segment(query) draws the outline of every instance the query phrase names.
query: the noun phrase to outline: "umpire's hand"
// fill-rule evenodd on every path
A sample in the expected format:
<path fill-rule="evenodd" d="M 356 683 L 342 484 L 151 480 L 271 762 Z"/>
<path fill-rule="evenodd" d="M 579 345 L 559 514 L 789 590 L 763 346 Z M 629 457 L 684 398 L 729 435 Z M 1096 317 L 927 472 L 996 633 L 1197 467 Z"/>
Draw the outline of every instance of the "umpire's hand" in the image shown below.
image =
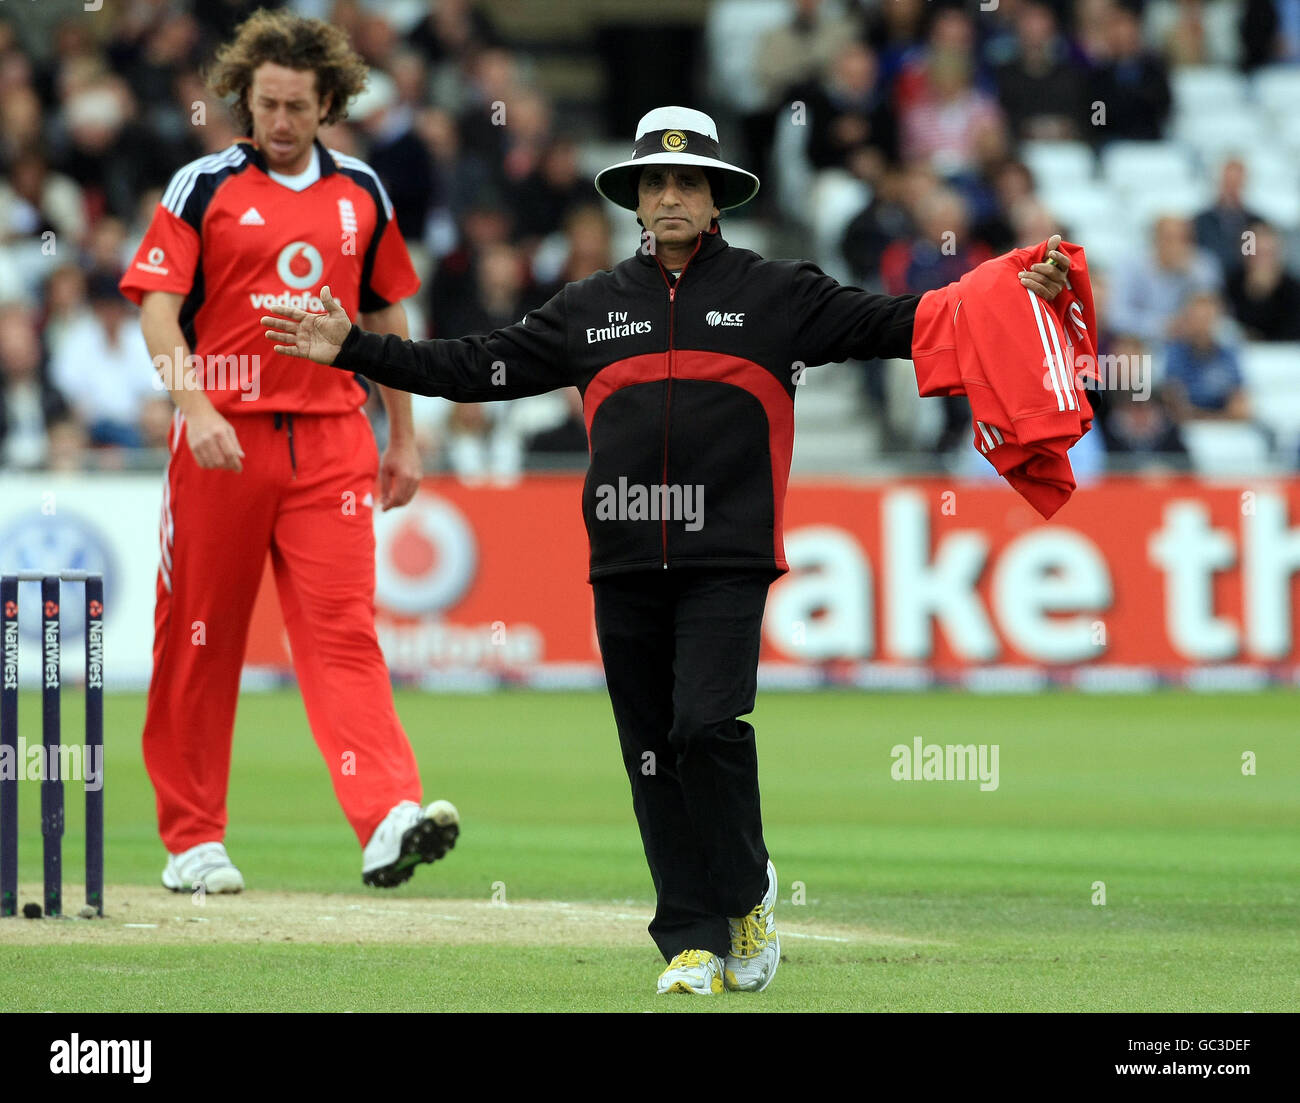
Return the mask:
<path fill-rule="evenodd" d="M 321 288 L 320 297 L 326 310 L 325 314 L 309 313 L 297 308 L 288 308 L 283 316 L 263 316 L 260 323 L 267 327 L 265 336 L 270 340 L 287 340 L 293 343 L 274 345 L 274 351 L 285 355 L 309 359 L 322 364 L 332 364 L 348 334 L 352 324 L 338 301 L 334 299 L 327 284 Z"/>
<path fill-rule="evenodd" d="M 1048 241 L 1045 262 L 1033 265 L 1030 269 L 1019 273 L 1021 284 L 1049 302 L 1067 285 L 1067 277 L 1070 264 L 1069 258 L 1058 250 L 1061 240 L 1060 234 L 1054 234 Z"/>

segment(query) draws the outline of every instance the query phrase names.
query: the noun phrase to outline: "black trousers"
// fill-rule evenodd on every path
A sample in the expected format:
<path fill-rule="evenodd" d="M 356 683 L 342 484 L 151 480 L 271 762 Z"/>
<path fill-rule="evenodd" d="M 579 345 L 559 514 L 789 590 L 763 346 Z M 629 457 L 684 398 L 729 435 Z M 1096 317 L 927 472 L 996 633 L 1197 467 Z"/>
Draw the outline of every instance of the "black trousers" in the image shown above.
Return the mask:
<path fill-rule="evenodd" d="M 763 570 L 674 569 L 623 574 L 593 581 L 595 619 L 606 678 L 643 843 L 657 897 L 657 910 L 648 930 L 666 960 L 687 949 L 705 949 L 724 956 L 730 943 L 726 918 L 743 916 L 760 901 L 766 888 L 767 851 L 763 841 L 754 728 L 738 718 L 754 708 L 761 625 L 767 590 L 777 573 Z"/>

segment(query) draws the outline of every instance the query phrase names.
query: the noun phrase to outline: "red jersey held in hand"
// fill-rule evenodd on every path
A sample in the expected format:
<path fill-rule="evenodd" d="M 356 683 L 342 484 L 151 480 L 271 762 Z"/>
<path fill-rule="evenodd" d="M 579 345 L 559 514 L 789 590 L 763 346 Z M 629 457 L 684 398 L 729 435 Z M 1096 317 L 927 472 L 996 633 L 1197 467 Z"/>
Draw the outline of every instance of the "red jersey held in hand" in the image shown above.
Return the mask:
<path fill-rule="evenodd" d="M 1022 285 L 1017 274 L 1044 260 L 1046 244 L 1015 250 L 975 267 L 957 282 L 925 294 L 917 307 L 911 350 L 921 396 L 966 394 L 972 406 L 974 445 L 1006 480 L 1047 519 L 1066 502 L 1076 486 L 1067 451 L 1090 427 L 1094 418 L 1083 384 L 1096 370 L 1096 320 L 1084 249 L 1063 241 L 1058 250 L 1070 258 L 1069 285 L 1049 303 Z"/>

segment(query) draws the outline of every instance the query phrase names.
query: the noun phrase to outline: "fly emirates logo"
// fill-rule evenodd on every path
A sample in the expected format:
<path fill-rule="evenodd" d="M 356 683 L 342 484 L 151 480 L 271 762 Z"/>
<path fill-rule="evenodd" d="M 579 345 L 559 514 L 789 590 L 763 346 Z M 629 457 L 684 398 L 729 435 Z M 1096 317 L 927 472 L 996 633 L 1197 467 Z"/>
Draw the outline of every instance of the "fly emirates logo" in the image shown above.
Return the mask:
<path fill-rule="evenodd" d="M 628 312 L 608 312 L 607 317 L 607 325 L 599 327 L 588 327 L 585 332 L 588 344 L 639 334 L 651 333 L 653 324 L 648 321 L 628 321 Z"/>
<path fill-rule="evenodd" d="M 276 276 L 287 288 L 279 292 L 252 292 L 249 296 L 253 308 L 261 312 L 273 311 L 277 308 L 296 308 L 315 313 L 324 312 L 324 306 L 315 291 L 319 289 L 323 270 L 323 259 L 319 250 L 309 242 L 295 241 L 284 247 L 276 259 Z"/>

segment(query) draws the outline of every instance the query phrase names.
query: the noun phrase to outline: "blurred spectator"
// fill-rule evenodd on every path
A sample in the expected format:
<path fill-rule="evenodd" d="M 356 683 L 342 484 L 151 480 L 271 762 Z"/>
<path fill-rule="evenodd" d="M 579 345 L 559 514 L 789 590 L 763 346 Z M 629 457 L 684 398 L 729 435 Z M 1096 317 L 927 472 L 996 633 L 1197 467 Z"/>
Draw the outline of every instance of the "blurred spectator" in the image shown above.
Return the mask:
<path fill-rule="evenodd" d="M 494 23 L 480 5 L 466 0 L 428 0 L 428 14 L 406 36 L 411 45 L 421 52 L 432 65 L 457 64 L 485 48 L 499 46 L 503 41 Z"/>
<path fill-rule="evenodd" d="M 456 246 L 457 233 L 456 225 L 492 186 L 493 173 L 478 159 L 467 156 L 462 149 L 459 132 L 454 118 L 443 109 L 424 109 L 416 116 L 416 132 L 431 155 L 435 177 L 439 182 L 438 195 L 433 201 L 424 232 L 426 244 L 436 256 L 443 256 Z"/>
<path fill-rule="evenodd" d="M 1037 196 L 1029 195 L 1016 200 L 1011 207 L 1010 216 L 1013 247 L 1025 247 L 1045 241 L 1055 233 L 1062 233 L 1063 238 L 1068 240 L 1068 236 L 1048 207 Z"/>
<path fill-rule="evenodd" d="M 869 149 L 877 150 L 890 161 L 897 158 L 898 137 L 893 113 L 878 84 L 878 72 L 874 53 L 862 43 L 850 41 L 839 48 L 824 78 L 790 89 L 790 101 L 801 101 L 806 105 L 808 132 L 806 154 L 813 168 L 819 170 L 835 168 L 853 170 L 859 154 Z"/>
<path fill-rule="evenodd" d="M 1218 193 L 1214 205 L 1194 217 L 1195 242 L 1217 259 L 1226 278 L 1240 271 L 1243 261 L 1243 235 L 1250 223 L 1258 221 L 1259 216 L 1246 208 L 1243 196 L 1246 176 L 1246 167 L 1241 159 L 1234 157 L 1225 162 L 1221 169 Z"/>
<path fill-rule="evenodd" d="M 1015 213 L 1026 200 L 1034 200 L 1034 180 L 1031 170 L 1023 163 L 1009 158 L 996 167 L 991 174 L 995 207 L 972 225 L 972 233 L 975 238 L 987 245 L 994 255 L 1028 243 L 1015 224 Z M 1045 237 L 1051 237 L 1050 231 Z"/>
<path fill-rule="evenodd" d="M 1156 221 L 1153 231 L 1153 250 L 1148 256 L 1116 267 L 1109 304 L 1110 323 L 1116 331 L 1134 335 L 1148 342 L 1157 342 L 1172 336 L 1171 327 L 1193 293 L 1219 289 L 1221 282 L 1217 264 L 1213 256 L 1195 247 L 1190 221 L 1176 216 L 1163 216 Z"/>
<path fill-rule="evenodd" d="M 114 71 L 126 81 L 142 109 L 143 121 L 154 138 L 179 147 L 191 140 L 190 107 L 188 103 L 177 103 L 174 90 L 182 73 L 195 71 L 199 63 L 200 25 L 191 15 L 179 12 L 165 12 L 149 30 L 137 48 L 115 50 Z M 173 157 L 185 156 L 178 148 Z"/>
<path fill-rule="evenodd" d="M 810 85 L 831 68 L 832 60 L 843 44 L 855 38 L 859 30 L 855 21 L 822 0 L 790 0 L 789 23 L 765 32 L 758 42 L 755 61 L 755 77 L 763 97 L 762 107 L 741 121 L 749 162 L 760 172 L 768 161 L 780 105 L 798 98 L 790 90 Z M 788 118 L 781 114 L 780 122 Z"/>
<path fill-rule="evenodd" d="M 611 269 L 614 263 L 611 251 L 611 227 L 604 208 L 595 204 L 588 204 L 576 208 L 565 218 L 563 236 L 559 243 L 564 254 L 552 262 L 547 245 L 543 246 L 534 259 L 533 272 L 540 286 L 536 298 L 538 302 L 544 302 L 562 289 L 565 284 L 583 279 L 597 271 Z"/>
<path fill-rule="evenodd" d="M 439 319 L 441 335 L 449 337 L 483 334 L 519 322 L 532 304 L 523 258 L 517 249 L 506 243 L 488 244 L 476 258 L 473 266 L 474 292 L 457 313 Z"/>
<path fill-rule="evenodd" d="M 104 216 L 94 225 L 86 242 L 82 262 L 87 270 L 115 271 L 124 269 L 134 256 L 134 248 L 128 243 L 126 226 L 122 220 L 112 216 Z"/>
<path fill-rule="evenodd" d="M 1105 106 L 1105 125 L 1093 127 L 1093 138 L 1098 143 L 1113 140 L 1156 140 L 1161 138 L 1170 112 L 1172 100 L 1165 61 L 1146 47 L 1142 37 L 1141 6 L 1130 0 L 1117 0 L 1105 18 L 1105 53 L 1093 75 L 1089 99 Z"/>
<path fill-rule="evenodd" d="M 1244 256 L 1244 266 L 1227 278 L 1227 292 L 1233 313 L 1248 338 L 1267 341 L 1300 341 L 1300 282 L 1286 269 L 1283 243 L 1276 229 L 1267 223 L 1261 221 L 1250 224 L 1249 230 L 1253 233 L 1253 249 Z"/>
<path fill-rule="evenodd" d="M 831 69 L 833 60 L 846 42 L 854 37 L 858 29 L 854 21 L 822 0 L 790 0 L 790 21 L 784 25 L 768 31 L 760 38 L 756 59 L 757 77 L 773 107 L 780 102 L 791 87 L 809 83 Z"/>
<path fill-rule="evenodd" d="M 551 142 L 551 112 L 549 103 L 540 94 L 525 90 L 515 95 L 507 106 L 504 125 L 498 128 L 504 131 L 505 141 L 503 158 L 500 165 L 501 174 L 507 188 L 522 186 L 527 179 L 538 170 L 543 156 Z"/>
<path fill-rule="evenodd" d="M 905 66 L 922 54 L 929 11 L 926 0 L 894 0 L 890 2 L 868 7 L 865 40 L 877 54 L 883 85 L 893 87 L 898 76 Z"/>
<path fill-rule="evenodd" d="M 967 208 L 961 197 L 950 189 L 938 188 L 915 206 L 915 216 L 919 229 L 913 237 L 896 242 L 885 250 L 881 260 L 881 274 L 885 291 L 889 295 L 917 294 L 944 286 L 957 280 L 968 271 L 993 256 L 987 246 L 973 239 L 969 233 Z"/>
<path fill-rule="evenodd" d="M 485 192 L 463 218 L 460 240 L 456 248 L 442 259 L 429 283 L 429 323 L 434 337 L 457 337 L 473 331 L 468 320 L 475 312 L 477 267 L 483 253 L 490 247 L 509 242 L 510 223 L 508 217 L 494 196 Z"/>
<path fill-rule="evenodd" d="M 462 147 L 466 155 L 477 158 L 499 183 L 507 148 L 507 125 L 513 123 L 509 116 L 515 97 L 522 93 L 513 56 L 505 50 L 492 47 L 475 55 L 469 66 L 468 82 L 464 89 L 464 100 L 456 120 Z"/>
<path fill-rule="evenodd" d="M 589 200 L 592 194 L 591 183 L 580 174 L 577 144 L 570 139 L 560 138 L 551 141 L 542 154 L 535 168 L 523 179 L 512 184 L 507 191 L 507 199 L 515 217 L 515 236 L 522 241 L 541 238 L 556 231 L 563 223 L 568 213 Z"/>
<path fill-rule="evenodd" d="M 889 168 L 882 174 L 867 206 L 847 225 L 841 248 L 855 283 L 869 289 L 883 289 L 880 268 L 885 251 L 894 243 L 913 236 L 916 228 L 912 208 L 937 185 L 932 174 L 921 165 L 909 169 Z"/>
<path fill-rule="evenodd" d="M 920 293 L 947 285 L 992 256 L 987 246 L 973 239 L 968 232 L 968 212 L 963 198 L 951 189 L 937 188 L 915 206 L 915 217 L 920 231 L 913 237 L 896 242 L 887 249 L 881 258 L 881 273 L 885 292 L 892 295 Z M 969 403 L 964 396 L 943 397 L 944 426 L 935 450 L 946 451 L 969 436 L 971 420 Z M 886 414 L 885 425 L 892 425 L 896 420 Z"/>
<path fill-rule="evenodd" d="M 1087 128 L 1088 107 L 1085 69 L 1071 54 L 1065 39 L 1059 32 L 1053 12 L 1045 2 L 1021 3 L 1016 20 L 1016 48 L 1013 56 L 995 70 L 999 98 L 1015 137 L 1021 139 L 1067 140 L 1081 137 Z"/>
<path fill-rule="evenodd" d="M 1118 471 L 1150 471 L 1165 467 L 1178 471 L 1190 471 L 1190 460 L 1179 428 L 1162 396 L 1156 392 L 1145 400 L 1131 391 L 1121 391 L 1111 397 L 1108 416 L 1098 427 L 1104 440 L 1111 469 Z"/>
<path fill-rule="evenodd" d="M 59 241 L 69 248 L 78 248 L 85 234 L 87 225 L 84 214 L 81 189 L 67 177 L 51 171 L 45 158 L 35 147 L 22 152 L 10 163 L 5 177 L 0 179 L 0 244 L 21 239 L 31 239 L 39 242 L 47 231 L 54 231 L 56 246 Z"/>
<path fill-rule="evenodd" d="M 57 347 L 68 327 L 78 319 L 86 308 L 86 275 L 79 263 L 67 262 L 59 265 L 51 274 L 44 289 L 44 336 L 48 347 Z"/>
<path fill-rule="evenodd" d="M 421 240 L 430 211 L 445 200 L 440 193 L 441 181 L 437 178 L 429 151 L 415 130 L 415 110 L 399 98 L 396 82 L 383 71 L 371 70 L 367 87 L 349 110 L 349 118 L 357 122 L 369 146 L 367 160 L 381 178 L 392 202 L 397 223 L 404 239 Z"/>
<path fill-rule="evenodd" d="M 1245 419 L 1249 416 L 1249 407 L 1243 385 L 1244 381 L 1236 349 L 1226 342 L 1220 335 L 1222 317 L 1220 299 L 1214 292 L 1198 292 L 1189 299 L 1179 323 L 1180 338 L 1168 346 L 1164 369 L 1163 386 L 1180 421 L 1190 418 Z"/>
<path fill-rule="evenodd" d="M 1163 464 L 1182 471 L 1190 468 L 1187 450 L 1176 419 L 1161 391 L 1151 389 L 1151 357 L 1141 338 L 1121 334 L 1111 340 L 1101 362 L 1112 365 L 1105 378 L 1092 380 L 1096 387 L 1088 393 L 1096 414 L 1097 428 L 1103 436 L 1111 468 L 1118 470 L 1149 469 Z"/>
<path fill-rule="evenodd" d="M 5 90 L 0 96 L 0 163 L 9 167 L 22 153 L 41 146 L 43 128 L 41 103 L 35 91 L 29 85 L 21 85 Z"/>
<path fill-rule="evenodd" d="M 87 297 L 90 310 L 68 325 L 52 355 L 50 378 L 71 405 L 86 428 L 92 445 L 139 448 L 147 442 L 141 427 L 145 406 L 151 402 L 171 406 L 154 370 L 135 312 L 117 289 L 117 275 L 96 271 L 87 278 Z"/>
<path fill-rule="evenodd" d="M 900 153 L 906 162 L 922 161 L 944 177 L 965 174 L 977 169 L 989 132 L 1001 133 L 1004 128 L 1004 116 L 995 98 L 975 87 L 974 53 L 967 28 L 968 22 L 964 14 L 950 11 L 937 15 L 931 45 L 923 66 L 917 66 L 913 75 L 920 77 L 909 94 L 903 94 L 907 75 L 900 79 L 899 98 Z"/>
<path fill-rule="evenodd" d="M 131 216 L 139 192 L 150 186 L 164 186 L 176 166 L 168 159 L 156 158 L 156 144 L 145 128 L 134 119 L 135 108 L 128 89 L 120 79 L 106 79 L 77 91 L 64 104 L 59 135 L 52 161 L 57 170 L 71 177 L 83 188 L 91 219 L 107 212 L 126 218 Z"/>
<path fill-rule="evenodd" d="M 1108 23 L 1113 0 L 1077 0 L 1075 5 L 1073 30 L 1075 40 L 1085 60 L 1090 64 L 1097 64 L 1108 55 Z"/>
<path fill-rule="evenodd" d="M 451 469 L 461 481 L 471 485 L 486 482 L 512 482 L 521 475 L 523 463 L 523 445 L 507 418 L 510 403 L 461 403 L 415 396 L 413 403 L 417 439 L 427 467 Z"/>
<path fill-rule="evenodd" d="M 1240 17 L 1240 5 L 1232 0 L 1150 0 L 1145 11 L 1145 34 L 1148 41 L 1154 44 L 1173 66 L 1235 65 L 1240 57 L 1241 45 L 1237 24 Z"/>
<path fill-rule="evenodd" d="M 565 403 L 565 419 L 554 427 L 537 432 L 527 439 L 524 449 L 529 457 L 584 457 L 588 451 L 588 441 L 581 393 L 575 388 L 567 388 L 561 392 Z M 553 460 L 543 466 L 555 466 Z"/>
<path fill-rule="evenodd" d="M 41 343 L 34 313 L 29 307 L 12 304 L 0 307 L 0 467 L 21 469 L 39 468 L 46 462 L 49 452 L 49 428 L 68 416 L 67 406 L 59 392 L 45 379 Z"/>

